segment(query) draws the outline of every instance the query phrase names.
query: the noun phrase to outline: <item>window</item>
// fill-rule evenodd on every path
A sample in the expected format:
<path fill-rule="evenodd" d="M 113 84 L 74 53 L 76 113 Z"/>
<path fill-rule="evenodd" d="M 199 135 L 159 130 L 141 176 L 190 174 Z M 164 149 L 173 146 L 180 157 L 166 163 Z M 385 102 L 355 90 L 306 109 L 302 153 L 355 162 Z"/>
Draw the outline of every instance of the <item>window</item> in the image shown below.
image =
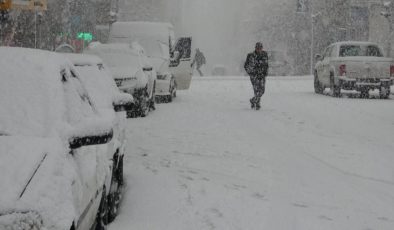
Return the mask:
<path fill-rule="evenodd" d="M 342 45 L 340 49 L 340 57 L 357 56 L 366 56 L 383 57 L 382 53 L 379 47 L 372 45 Z"/>
<path fill-rule="evenodd" d="M 366 55 L 369 56 L 379 57 L 383 57 L 383 56 L 379 48 L 375 46 L 368 46 L 367 48 Z"/>
<path fill-rule="evenodd" d="M 340 57 L 355 56 L 363 56 L 361 55 L 362 53 L 361 46 L 355 45 L 342 45 L 340 49 Z"/>

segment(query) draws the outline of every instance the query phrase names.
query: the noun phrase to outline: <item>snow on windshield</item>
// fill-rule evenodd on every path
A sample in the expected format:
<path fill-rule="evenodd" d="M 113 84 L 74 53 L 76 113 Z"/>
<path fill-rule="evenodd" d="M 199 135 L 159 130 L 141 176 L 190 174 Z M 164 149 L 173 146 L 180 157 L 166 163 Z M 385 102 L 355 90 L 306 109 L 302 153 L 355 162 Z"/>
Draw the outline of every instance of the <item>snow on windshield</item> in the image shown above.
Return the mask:
<path fill-rule="evenodd" d="M 108 66 L 112 68 L 117 67 L 139 66 L 139 57 L 135 55 L 131 55 L 126 53 L 101 53 L 100 56 Z"/>
<path fill-rule="evenodd" d="M 36 135 L 41 136 L 50 135 L 54 128 L 56 127 L 55 122 L 60 119 L 59 114 L 62 114 L 62 90 L 60 69 L 63 64 L 58 56 L 54 54 L 32 50 L 27 50 L 12 48 L 0 48 L 0 74 L 1 78 L 0 91 L 0 132 L 12 135 Z"/>

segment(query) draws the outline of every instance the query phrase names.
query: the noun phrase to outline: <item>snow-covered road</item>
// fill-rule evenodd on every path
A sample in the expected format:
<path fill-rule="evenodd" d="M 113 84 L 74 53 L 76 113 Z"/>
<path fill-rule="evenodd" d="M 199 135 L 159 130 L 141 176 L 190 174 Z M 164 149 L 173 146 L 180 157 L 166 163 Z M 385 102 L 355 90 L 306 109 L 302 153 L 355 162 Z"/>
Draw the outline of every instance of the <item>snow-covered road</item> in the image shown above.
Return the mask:
<path fill-rule="evenodd" d="M 285 230 L 394 230 L 394 100 L 385 100 L 349 98 L 334 98 L 313 93 L 313 82 L 311 77 L 269 78 L 266 94 L 262 99 L 262 111 L 252 111 L 249 105 L 252 89 L 246 77 L 229 77 L 224 78 L 195 78 L 189 91 L 178 92 L 178 96 L 172 104 L 162 104 L 146 118 L 128 120 L 128 141 L 125 169 L 127 184 L 119 217 L 110 225 L 109 230 L 200 230 L 211 229 L 230 230 L 234 229 L 251 230 L 262 229 Z"/>

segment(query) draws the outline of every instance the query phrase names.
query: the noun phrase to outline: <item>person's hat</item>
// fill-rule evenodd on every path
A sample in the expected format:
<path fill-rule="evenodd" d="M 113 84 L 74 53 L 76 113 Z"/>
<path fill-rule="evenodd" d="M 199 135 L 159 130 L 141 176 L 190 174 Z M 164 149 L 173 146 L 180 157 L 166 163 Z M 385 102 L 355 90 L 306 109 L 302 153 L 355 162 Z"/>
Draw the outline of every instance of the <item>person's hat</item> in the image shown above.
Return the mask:
<path fill-rule="evenodd" d="M 255 46 L 256 50 L 258 48 L 263 48 L 263 44 L 261 42 L 257 42 Z"/>

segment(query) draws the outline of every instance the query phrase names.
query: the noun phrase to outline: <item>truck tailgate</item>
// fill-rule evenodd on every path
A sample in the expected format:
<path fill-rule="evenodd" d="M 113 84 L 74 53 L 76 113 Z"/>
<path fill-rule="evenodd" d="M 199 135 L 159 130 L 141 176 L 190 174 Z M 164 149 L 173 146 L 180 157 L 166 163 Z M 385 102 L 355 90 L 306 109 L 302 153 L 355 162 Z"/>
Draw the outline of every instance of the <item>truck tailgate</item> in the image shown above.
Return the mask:
<path fill-rule="evenodd" d="M 346 64 L 346 75 L 348 78 L 365 79 L 375 79 L 390 78 L 390 73 L 391 59 L 385 58 L 379 58 L 369 57 L 367 58 L 343 58 L 348 60 L 343 60 L 342 64 Z"/>

